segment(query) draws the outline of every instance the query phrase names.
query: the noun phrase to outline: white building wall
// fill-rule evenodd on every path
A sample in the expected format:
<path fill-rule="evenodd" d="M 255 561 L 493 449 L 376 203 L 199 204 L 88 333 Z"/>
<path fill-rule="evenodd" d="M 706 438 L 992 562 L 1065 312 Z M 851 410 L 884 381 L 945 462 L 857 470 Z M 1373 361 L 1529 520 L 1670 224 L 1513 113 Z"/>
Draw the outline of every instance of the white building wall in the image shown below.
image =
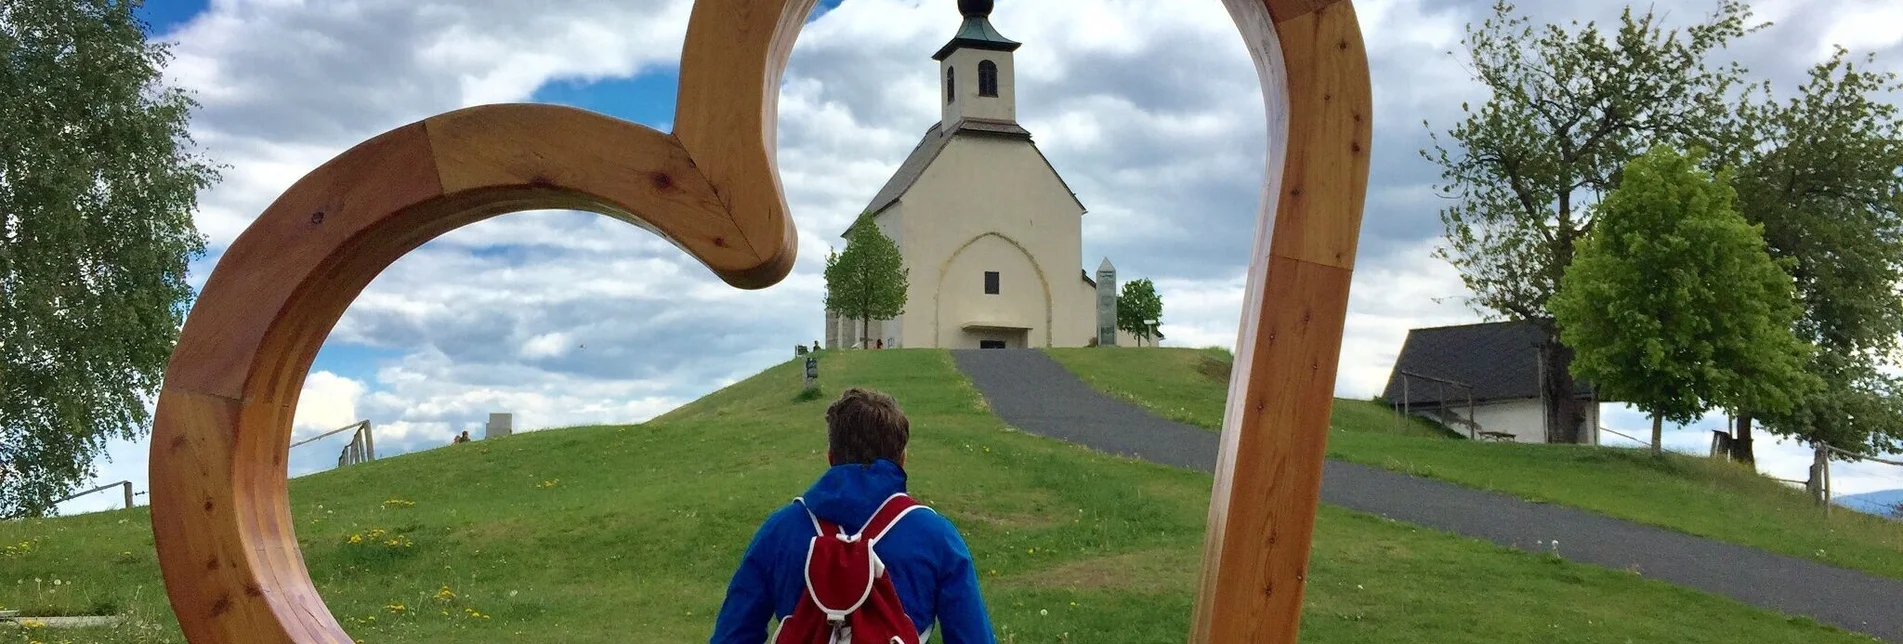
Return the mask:
<path fill-rule="evenodd" d="M 1015 101 L 1014 62 L 1012 53 L 991 50 L 961 49 L 942 60 L 939 78 L 942 109 L 940 122 L 950 125 L 965 117 L 1005 121 L 1016 121 Z M 979 62 L 988 60 L 996 64 L 998 69 L 998 95 L 994 97 L 980 96 Z M 953 73 L 955 93 L 949 97 L 944 96 L 946 73 Z"/>
<path fill-rule="evenodd" d="M 1514 442 L 1535 443 L 1545 443 L 1546 439 L 1543 404 L 1537 398 L 1476 406 L 1473 416 L 1481 431 L 1498 432 L 1512 434 Z M 1458 407 L 1449 410 L 1465 418 L 1465 407 Z"/>
<path fill-rule="evenodd" d="M 1471 415 L 1481 431 L 1497 432 L 1511 434 L 1514 442 L 1529 443 L 1546 443 L 1545 412 L 1541 401 L 1537 398 L 1477 404 Z M 1587 437 L 1586 444 L 1599 445 L 1600 404 L 1587 404 L 1585 408 L 1586 417 L 1582 424 Z M 1448 414 L 1463 419 L 1468 417 L 1468 408 L 1462 404 L 1446 409 Z M 1464 432 L 1464 428 L 1450 423 L 1451 428 Z M 1434 418 L 1429 414 L 1417 414 L 1426 418 Z"/>
<path fill-rule="evenodd" d="M 977 336 L 962 329 L 966 322 L 1000 320 L 1023 326 L 1026 347 L 1083 347 L 1094 334 L 1094 293 L 1081 286 L 1081 206 L 1033 146 L 1022 140 L 962 135 L 950 142 L 902 199 L 901 226 L 910 280 L 906 312 L 899 324 L 902 347 L 977 347 Z M 983 292 L 983 272 L 1000 271 L 1000 294 L 990 295 Z"/>

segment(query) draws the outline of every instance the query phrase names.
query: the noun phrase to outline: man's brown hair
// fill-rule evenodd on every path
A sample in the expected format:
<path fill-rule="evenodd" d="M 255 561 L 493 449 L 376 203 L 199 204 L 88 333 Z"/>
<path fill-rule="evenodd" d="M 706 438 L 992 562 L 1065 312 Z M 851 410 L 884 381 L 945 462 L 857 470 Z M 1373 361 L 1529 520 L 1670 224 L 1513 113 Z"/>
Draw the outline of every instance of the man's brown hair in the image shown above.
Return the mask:
<path fill-rule="evenodd" d="M 899 463 L 909 440 L 909 421 L 899 408 L 895 399 L 885 393 L 859 388 L 850 388 L 827 408 L 826 418 L 830 451 L 835 464 L 857 463 L 870 464 L 881 458 Z"/>

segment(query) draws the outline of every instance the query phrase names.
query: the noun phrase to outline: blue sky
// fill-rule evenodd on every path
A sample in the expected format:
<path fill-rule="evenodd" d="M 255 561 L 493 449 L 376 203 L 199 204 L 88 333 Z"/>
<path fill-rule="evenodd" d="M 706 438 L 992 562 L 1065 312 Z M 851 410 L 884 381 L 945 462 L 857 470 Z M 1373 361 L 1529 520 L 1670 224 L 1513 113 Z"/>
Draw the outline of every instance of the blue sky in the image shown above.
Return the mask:
<path fill-rule="evenodd" d="M 345 313 L 311 369 L 295 422 L 298 437 L 369 418 L 385 453 L 433 448 L 498 411 L 515 413 L 519 430 L 643 420 L 790 357 L 789 346 L 821 337 L 820 270 L 827 249 L 939 115 L 936 64 L 929 58 L 960 22 L 953 0 L 825 0 L 801 33 L 781 89 L 778 151 L 783 184 L 801 235 L 800 261 L 784 283 L 753 293 L 728 289 L 665 243 L 617 221 L 575 213 L 520 213 L 478 223 L 430 242 L 386 270 Z M 378 133 L 443 111 L 487 102 L 534 101 L 580 106 L 661 129 L 671 123 L 687 0 L 563 0 L 535 6 L 510 0 L 366 0 L 352 3 L 159 0 L 140 9 L 158 39 L 176 43 L 168 78 L 197 95 L 193 135 L 215 160 L 231 165 L 222 183 L 201 195 L 198 225 L 211 239 L 211 253 L 192 268 L 199 284 L 235 235 L 298 177 L 349 146 Z M 993 24 L 1023 46 L 1016 54 L 1019 119 L 1085 204 L 1082 270 L 1109 256 L 1126 278 L 1151 277 L 1164 300 L 1166 344 L 1200 346 L 1233 344 L 1250 237 L 1254 219 L 1267 139 L 1256 71 L 1220 2 L 999 1 Z M 1337 393 L 1362 399 L 1379 392 L 1408 328 L 1475 322 L 1456 272 L 1430 255 L 1440 238 L 1434 168 L 1417 156 L 1430 131 L 1452 126 L 1461 103 L 1485 98 L 1449 50 L 1457 48 L 1462 26 L 1485 16 L 1486 0 L 1358 0 L 1375 77 L 1375 160 Z M 1791 88 L 1831 42 L 1878 53 L 1885 69 L 1903 69 L 1903 8 L 1890 0 L 1842 0 L 1831 13 L 1803 12 L 1799 0 L 1761 0 L 1753 5 L 1777 26 L 1739 42 L 1729 52 L 1780 87 Z M 1589 0 L 1557 0 L 1525 5 L 1539 21 L 1615 20 L 1617 8 Z M 144 441 L 114 445 L 99 480 L 144 479 Z M 1771 445 L 1760 453 L 1764 468 L 1786 478 L 1802 478 L 1803 448 Z M 1874 470 L 1837 476 L 1840 487 L 1903 488 L 1903 473 Z M 1668 446 L 1700 452 L 1719 417 L 1668 433 Z M 324 468 L 342 444 L 319 443 L 293 454 L 294 474 Z M 1674 24 L 1709 10 L 1704 0 L 1659 0 L 1655 6 Z M 1605 425 L 1638 437 L 1649 428 L 1643 417 L 1609 406 Z M 68 505 L 68 512 L 102 506 L 89 500 Z"/>
<path fill-rule="evenodd" d="M 207 9 L 209 3 L 204 0 L 148 0 L 136 9 L 134 13 L 149 24 L 149 33 L 163 34 L 171 31 Z"/>

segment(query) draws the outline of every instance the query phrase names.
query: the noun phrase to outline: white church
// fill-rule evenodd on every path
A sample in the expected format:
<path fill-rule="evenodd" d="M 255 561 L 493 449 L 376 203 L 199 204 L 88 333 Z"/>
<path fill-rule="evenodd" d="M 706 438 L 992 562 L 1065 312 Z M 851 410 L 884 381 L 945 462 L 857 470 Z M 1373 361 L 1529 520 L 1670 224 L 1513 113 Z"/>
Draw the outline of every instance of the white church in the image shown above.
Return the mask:
<path fill-rule="evenodd" d="M 932 57 L 940 63 L 942 115 L 852 225 L 873 224 L 899 247 L 910 280 L 904 312 L 896 319 L 871 321 L 863 337 L 860 321 L 826 313 L 826 347 L 998 348 L 1077 347 L 1095 344 L 1135 346 L 1135 336 L 1115 328 L 1114 308 L 1100 316 L 1100 310 L 1114 305 L 1116 290 L 1114 267 L 1104 258 L 1096 278 L 1082 268 L 1081 221 L 1086 209 L 1016 119 L 1013 53 L 1021 45 L 1002 36 L 991 24 L 992 0 L 959 0 L 963 21 L 955 36 Z"/>

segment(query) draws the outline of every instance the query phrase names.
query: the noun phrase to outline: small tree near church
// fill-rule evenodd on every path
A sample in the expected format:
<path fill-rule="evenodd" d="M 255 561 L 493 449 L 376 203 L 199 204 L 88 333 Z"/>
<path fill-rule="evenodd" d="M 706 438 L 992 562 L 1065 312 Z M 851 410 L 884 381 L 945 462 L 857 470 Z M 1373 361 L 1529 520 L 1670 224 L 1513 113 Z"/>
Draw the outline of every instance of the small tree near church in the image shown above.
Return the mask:
<path fill-rule="evenodd" d="M 1162 315 L 1162 303 L 1150 279 L 1144 278 L 1124 283 L 1117 302 L 1117 324 L 1119 328 L 1153 344 L 1156 337 L 1158 328 L 1151 321 L 1160 322 Z"/>
<path fill-rule="evenodd" d="M 874 319 L 891 319 L 903 314 L 908 286 L 908 273 L 897 245 L 874 225 L 863 219 L 849 231 L 845 252 L 829 252 L 824 274 L 827 285 L 825 309 L 847 319 L 860 319 L 862 344 L 870 343 L 869 322 Z"/>

